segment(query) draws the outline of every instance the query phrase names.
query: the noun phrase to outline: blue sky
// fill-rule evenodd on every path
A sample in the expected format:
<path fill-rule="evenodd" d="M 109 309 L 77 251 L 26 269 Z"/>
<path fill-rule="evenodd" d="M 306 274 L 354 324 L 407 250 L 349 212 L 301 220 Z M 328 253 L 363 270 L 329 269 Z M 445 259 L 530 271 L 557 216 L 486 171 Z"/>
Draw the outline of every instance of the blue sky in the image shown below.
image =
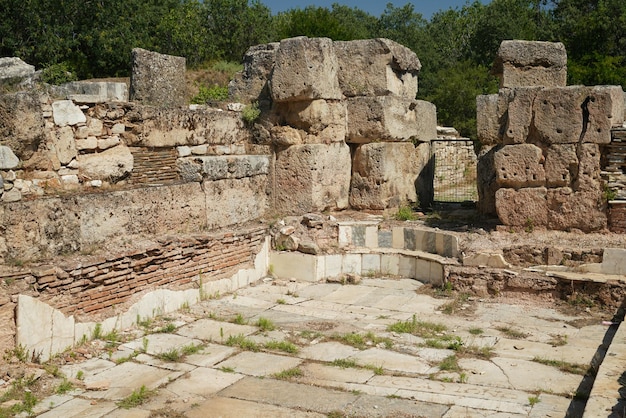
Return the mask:
<path fill-rule="evenodd" d="M 415 0 L 411 1 L 403 0 L 398 1 L 388 0 L 378 1 L 374 0 L 302 0 L 290 1 L 272 0 L 261 0 L 261 2 L 267 6 L 275 13 L 298 7 L 303 8 L 311 5 L 330 8 L 333 3 L 337 3 L 351 7 L 357 7 L 377 17 L 384 11 L 387 3 L 391 3 L 396 7 L 401 7 L 408 3 L 413 3 L 415 12 L 422 14 L 424 18 L 429 19 L 435 12 L 452 8 L 459 8 L 466 4 L 467 0 L 441 0 L 435 1 Z M 483 3 L 489 2 L 482 0 Z"/>

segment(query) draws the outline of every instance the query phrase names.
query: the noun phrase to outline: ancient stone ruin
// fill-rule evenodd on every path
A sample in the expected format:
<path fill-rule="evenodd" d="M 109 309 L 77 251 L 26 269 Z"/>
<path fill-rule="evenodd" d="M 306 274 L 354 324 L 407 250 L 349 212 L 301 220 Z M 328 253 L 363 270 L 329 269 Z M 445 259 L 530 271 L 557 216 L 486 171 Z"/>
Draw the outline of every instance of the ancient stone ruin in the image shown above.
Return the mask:
<path fill-rule="evenodd" d="M 624 119 L 624 93 L 621 86 L 566 86 L 566 51 L 561 43 L 517 41 L 503 41 L 494 68 L 500 79 L 500 89 L 498 94 L 477 97 L 479 139 L 483 145 L 480 157 L 478 179 L 480 200 L 479 205 L 483 212 L 497 215 L 503 224 L 515 227 L 545 227 L 558 230 L 576 229 L 588 232 L 607 228 L 607 207 L 606 182 L 601 179 L 602 160 L 613 139 L 620 136 Z"/>

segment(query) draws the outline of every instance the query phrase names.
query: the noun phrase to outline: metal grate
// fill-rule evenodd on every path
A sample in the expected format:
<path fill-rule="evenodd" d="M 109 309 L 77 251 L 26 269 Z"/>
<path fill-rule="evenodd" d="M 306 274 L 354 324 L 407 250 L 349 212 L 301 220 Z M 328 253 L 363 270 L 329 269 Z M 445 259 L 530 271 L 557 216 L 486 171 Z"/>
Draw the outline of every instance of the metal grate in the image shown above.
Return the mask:
<path fill-rule="evenodd" d="M 478 201 L 477 185 L 476 181 L 477 177 L 477 160 L 472 140 L 466 139 L 447 139 L 445 140 L 436 140 L 431 143 L 431 151 L 435 163 L 433 185 L 435 202 L 463 202 L 470 201 L 474 202 Z"/>

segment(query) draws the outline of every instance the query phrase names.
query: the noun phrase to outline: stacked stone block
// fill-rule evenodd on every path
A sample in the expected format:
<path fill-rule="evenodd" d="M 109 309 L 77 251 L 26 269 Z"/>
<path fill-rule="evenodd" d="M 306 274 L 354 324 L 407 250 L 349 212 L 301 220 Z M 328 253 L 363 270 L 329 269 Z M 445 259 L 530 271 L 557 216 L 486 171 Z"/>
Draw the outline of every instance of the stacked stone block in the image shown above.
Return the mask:
<path fill-rule="evenodd" d="M 559 43 L 516 41 L 503 41 L 494 67 L 502 83 L 498 94 L 477 97 L 477 120 L 479 139 L 484 146 L 479 163 L 479 185 L 480 207 L 483 212 L 496 213 L 504 225 L 530 227 L 539 226 L 561 230 L 577 229 L 591 231 L 605 228 L 607 224 L 600 175 L 600 146 L 611 142 L 611 127 L 622 125 L 624 117 L 624 94 L 620 86 L 566 86 L 566 55 L 564 47 Z"/>
<path fill-rule="evenodd" d="M 254 72 L 247 65 L 229 86 L 233 98 L 247 86 L 252 89 L 247 98 L 260 102 L 267 99 L 266 88 L 271 96 L 272 106 L 264 128 L 259 127 L 261 143 L 273 145 L 276 152 L 273 201 L 276 211 L 287 214 L 352 207 L 363 209 L 384 209 L 416 200 L 415 183 L 420 171 L 418 154 L 413 143 L 436 138 L 436 108 L 430 103 L 415 100 L 421 63 L 412 51 L 390 40 L 380 39 L 334 42 L 329 39 L 300 37 L 283 40 L 279 43 L 250 48 L 245 59 L 259 64 L 263 71 Z"/>

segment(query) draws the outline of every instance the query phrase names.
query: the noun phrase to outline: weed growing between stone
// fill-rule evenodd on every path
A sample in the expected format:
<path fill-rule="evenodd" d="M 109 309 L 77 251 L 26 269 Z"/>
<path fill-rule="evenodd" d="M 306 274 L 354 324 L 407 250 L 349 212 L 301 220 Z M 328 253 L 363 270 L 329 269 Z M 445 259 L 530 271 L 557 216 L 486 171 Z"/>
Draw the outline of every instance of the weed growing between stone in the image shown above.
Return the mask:
<path fill-rule="evenodd" d="M 554 367 L 563 372 L 568 373 L 580 375 L 584 375 L 589 371 L 589 366 L 587 365 L 565 362 L 566 361 L 553 360 L 540 357 L 534 357 L 531 361 L 538 363 L 549 366 Z"/>
<path fill-rule="evenodd" d="M 290 342 L 284 341 L 271 341 L 264 344 L 264 348 L 271 350 L 275 350 L 282 351 L 287 353 L 294 354 L 298 353 L 299 349 L 296 345 Z"/>
<path fill-rule="evenodd" d="M 512 328 L 504 326 L 499 326 L 501 327 L 496 327 L 495 329 L 501 332 L 506 336 L 513 339 L 523 339 L 529 336 L 529 334 L 519 331 L 515 330 Z"/>
<path fill-rule="evenodd" d="M 257 320 L 256 326 L 260 328 L 261 331 L 271 331 L 275 329 L 275 324 L 269 319 L 263 317 L 259 317 L 258 322 Z"/>
<path fill-rule="evenodd" d="M 123 399 L 116 404 L 123 409 L 128 409 L 136 407 L 141 405 L 144 403 L 152 396 L 156 393 L 156 391 L 147 389 L 143 384 L 139 389 L 134 391 L 127 397 Z"/>
<path fill-rule="evenodd" d="M 288 380 L 300 377 L 304 375 L 304 374 L 300 368 L 296 367 L 295 368 L 287 369 L 277 373 L 273 374 L 272 377 L 282 380 Z"/>

